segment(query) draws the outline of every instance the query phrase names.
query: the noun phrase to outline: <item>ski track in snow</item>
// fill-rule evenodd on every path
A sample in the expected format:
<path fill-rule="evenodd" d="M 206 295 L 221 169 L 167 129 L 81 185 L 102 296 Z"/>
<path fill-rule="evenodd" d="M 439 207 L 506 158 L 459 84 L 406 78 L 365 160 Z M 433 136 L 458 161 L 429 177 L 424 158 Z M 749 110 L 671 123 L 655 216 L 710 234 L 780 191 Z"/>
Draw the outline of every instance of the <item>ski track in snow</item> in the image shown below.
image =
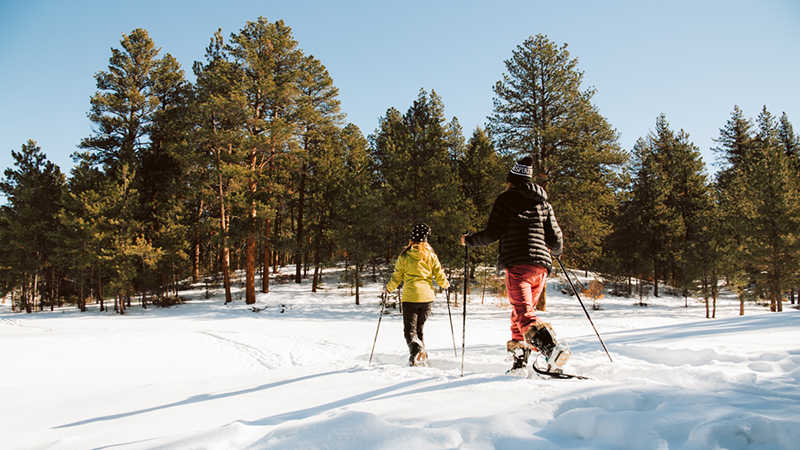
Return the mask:
<path fill-rule="evenodd" d="M 130 307 L 126 316 L 69 309 L 28 315 L 11 313 L 4 304 L 0 309 L 0 361 L 4 361 L 0 391 L 5 407 L 0 409 L 0 447 L 18 449 L 404 449 L 740 449 L 796 449 L 800 440 L 800 311 L 771 314 L 752 304 L 745 317 L 738 317 L 738 302 L 728 296 L 718 302 L 718 319 L 704 320 L 705 307 L 693 300 L 687 309 L 682 298 L 650 298 L 648 307 L 633 306 L 634 300 L 609 297 L 599 300 L 604 309 L 589 311 L 615 362 L 610 362 L 575 298 L 558 294 L 556 279 L 551 281 L 548 311 L 541 314 L 574 351 L 565 371 L 588 376 L 590 380 L 521 379 L 505 375 L 508 308 L 470 301 L 462 377 L 461 312 L 453 310 L 455 349 L 446 307 L 440 296 L 426 330 L 430 366 L 409 368 L 400 315 L 394 309 L 382 317 L 372 362 L 368 364 L 378 321 L 378 283 L 366 284 L 358 307 L 346 290 L 332 287 L 311 295 L 307 284 L 273 284 L 270 294 L 258 296 L 259 314 L 241 302 L 223 306 L 219 296 L 205 301 L 203 289 L 182 294 L 191 302 L 167 309 Z"/>

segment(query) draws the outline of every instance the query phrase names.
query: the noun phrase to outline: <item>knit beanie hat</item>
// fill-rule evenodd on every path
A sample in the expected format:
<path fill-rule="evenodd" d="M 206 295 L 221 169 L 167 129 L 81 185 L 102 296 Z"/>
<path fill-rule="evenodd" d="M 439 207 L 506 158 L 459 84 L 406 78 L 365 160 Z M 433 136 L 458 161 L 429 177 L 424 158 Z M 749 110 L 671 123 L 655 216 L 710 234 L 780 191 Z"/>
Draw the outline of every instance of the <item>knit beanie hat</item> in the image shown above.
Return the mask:
<path fill-rule="evenodd" d="M 531 182 L 533 177 L 533 159 L 529 156 L 525 156 L 514 164 L 507 176 L 506 180 L 512 184 L 517 185 Z"/>
<path fill-rule="evenodd" d="M 411 234 L 410 240 L 416 242 L 427 242 L 428 237 L 431 233 L 431 228 L 425 224 L 421 223 L 413 226 Z"/>

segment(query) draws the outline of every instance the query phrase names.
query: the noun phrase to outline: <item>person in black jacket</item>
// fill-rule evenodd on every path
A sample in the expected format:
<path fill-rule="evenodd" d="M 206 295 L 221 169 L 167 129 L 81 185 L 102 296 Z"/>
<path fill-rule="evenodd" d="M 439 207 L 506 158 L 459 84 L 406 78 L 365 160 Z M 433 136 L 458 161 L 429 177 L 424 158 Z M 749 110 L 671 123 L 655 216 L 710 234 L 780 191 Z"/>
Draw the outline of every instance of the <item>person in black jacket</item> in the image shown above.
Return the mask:
<path fill-rule="evenodd" d="M 557 343 L 552 328 L 536 315 L 535 307 L 544 289 L 548 274 L 552 267 L 552 255 L 558 257 L 562 253 L 563 238 L 552 207 L 547 201 L 547 195 L 544 189 L 532 181 L 533 170 L 531 157 L 525 157 L 515 163 L 507 177 L 507 189 L 497 197 L 492 208 L 486 229 L 476 233 L 463 235 L 461 239 L 462 246 L 475 247 L 485 246 L 499 240 L 498 268 L 506 271 L 506 284 L 509 300 L 512 306 L 511 319 L 511 339 L 507 343 L 507 350 L 513 355 L 514 363 L 509 373 L 516 375 L 527 374 L 527 363 L 531 350 L 539 351 L 548 359 Z"/>

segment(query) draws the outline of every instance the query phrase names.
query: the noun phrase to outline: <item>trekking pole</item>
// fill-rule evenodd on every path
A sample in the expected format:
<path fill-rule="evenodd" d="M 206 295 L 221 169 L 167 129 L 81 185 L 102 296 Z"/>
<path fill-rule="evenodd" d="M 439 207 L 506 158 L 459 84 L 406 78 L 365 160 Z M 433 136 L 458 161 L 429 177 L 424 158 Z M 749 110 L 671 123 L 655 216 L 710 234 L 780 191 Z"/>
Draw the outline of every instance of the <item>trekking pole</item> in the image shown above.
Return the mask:
<path fill-rule="evenodd" d="M 557 259 L 571 287 L 583 309 L 598 338 L 611 362 L 613 361 L 607 348 L 593 323 L 591 318 L 580 297 L 565 268 L 559 257 L 555 258 Z"/>
<path fill-rule="evenodd" d="M 385 312 L 385 308 L 387 299 L 387 292 L 382 288 L 381 299 L 381 310 L 377 328 L 370 357 L 368 365 L 372 363 L 371 362 L 376 344 L 382 318 Z M 378 267 L 379 272 L 384 283 L 384 286 L 386 286 L 386 278 L 382 270 Z"/>
<path fill-rule="evenodd" d="M 380 327 L 381 321 L 384 314 L 386 301 L 386 292 L 384 291 L 381 295 L 381 310 L 377 328 L 370 357 L 368 364 L 371 364 L 372 359 L 377 340 L 378 334 Z"/>
<path fill-rule="evenodd" d="M 452 340 L 453 340 L 454 352 L 456 359 L 457 357 L 457 350 L 456 343 L 454 335 L 454 330 L 451 311 L 449 299 L 450 292 L 449 287 L 446 292 L 447 305 L 448 309 L 448 314 L 450 322 Z"/>
<path fill-rule="evenodd" d="M 468 247 L 465 246 L 465 255 L 464 278 L 464 286 L 463 309 L 462 339 L 462 354 L 461 375 L 463 378 L 464 372 L 465 346 L 465 332 L 466 324 L 467 302 L 467 294 L 468 272 Z"/>

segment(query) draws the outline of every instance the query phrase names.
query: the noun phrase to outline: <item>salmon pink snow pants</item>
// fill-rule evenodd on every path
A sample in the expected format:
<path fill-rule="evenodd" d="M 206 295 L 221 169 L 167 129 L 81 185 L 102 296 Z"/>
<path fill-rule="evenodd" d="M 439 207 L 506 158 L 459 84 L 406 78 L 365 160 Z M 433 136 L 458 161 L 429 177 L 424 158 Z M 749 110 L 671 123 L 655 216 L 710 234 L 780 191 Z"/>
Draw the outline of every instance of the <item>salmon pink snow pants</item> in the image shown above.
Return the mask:
<path fill-rule="evenodd" d="M 535 307 L 544 289 L 548 273 L 546 268 L 535 265 L 517 265 L 506 268 L 506 286 L 510 303 L 512 307 L 511 318 L 511 332 L 513 340 L 524 342 L 524 333 L 528 327 L 539 321 L 535 311 Z"/>

